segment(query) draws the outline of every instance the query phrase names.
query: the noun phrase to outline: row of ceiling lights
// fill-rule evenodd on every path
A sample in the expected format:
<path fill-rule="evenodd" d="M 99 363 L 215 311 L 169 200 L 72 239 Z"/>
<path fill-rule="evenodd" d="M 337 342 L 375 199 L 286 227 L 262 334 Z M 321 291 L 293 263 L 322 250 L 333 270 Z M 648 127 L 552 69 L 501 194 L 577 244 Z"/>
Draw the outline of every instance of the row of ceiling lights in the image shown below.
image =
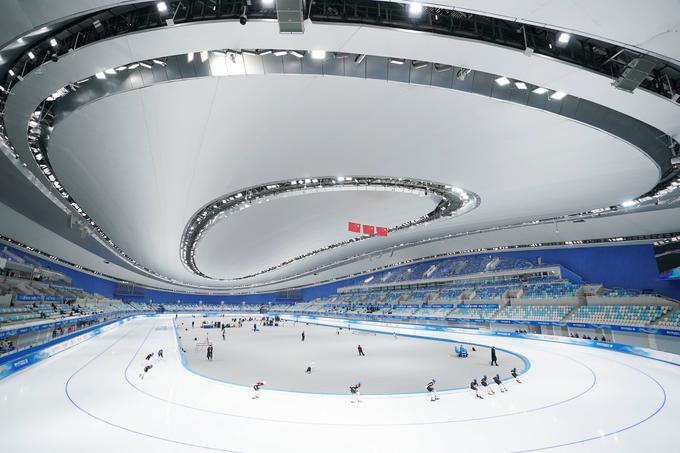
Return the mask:
<path fill-rule="evenodd" d="M 150 69 L 153 64 L 163 66 L 167 65 L 163 60 L 153 59 L 111 69 L 95 74 L 94 78 L 101 79 L 106 78 L 106 74 L 115 74 L 124 70 L 131 70 L 141 67 Z M 652 196 L 623 202 L 621 206 L 625 208 L 633 207 L 653 197 L 657 198 L 672 192 L 680 183 L 680 177 Z M 36 161 L 46 177 L 65 198 L 64 191 L 47 165 L 41 164 L 44 158 L 43 154 L 38 148 L 33 150 Z M 263 50 L 255 51 L 243 50 L 237 53 L 263 56 L 272 53 L 279 56 L 289 54 L 298 58 L 304 57 L 305 51 L 289 50 Z M 88 81 L 90 77 L 58 90 L 45 100 L 52 101 L 67 94 L 77 88 L 78 84 Z M 29 123 L 29 139 L 37 140 L 40 129 L 36 128 L 41 113 L 37 110 Z M 326 58 L 326 52 L 321 50 L 312 50 L 310 57 L 321 60 Z M 506 77 L 498 77 L 495 82 L 500 86 L 505 86 L 513 82 Z M 550 99 L 560 100 L 566 96 L 564 92 L 556 91 L 551 94 Z M 107 243 L 112 244 L 112 241 L 101 232 L 91 219 L 87 219 L 99 234 L 103 236 Z M 464 79 L 472 70 L 461 68 L 457 75 L 459 79 Z M 526 83 L 519 81 L 514 81 L 515 88 L 522 90 L 528 88 Z M 532 91 L 537 94 L 544 94 L 550 90 L 541 87 L 537 87 Z M 81 216 L 87 216 L 77 204 L 70 203 Z M 365 59 L 366 54 L 355 56 L 355 63 L 360 63 Z M 200 53 L 202 63 L 207 60 L 208 51 L 202 51 Z M 211 51 L 215 54 L 225 56 L 231 51 Z M 390 62 L 394 64 L 403 64 L 405 60 L 391 59 Z M 418 66 L 419 63 L 425 65 L 429 63 L 413 61 L 413 65 L 417 69 L 425 66 Z M 128 257 L 121 251 L 123 256 L 134 264 L 139 265 L 135 261 Z M 49 42 L 54 48 L 59 44 L 53 39 Z M 346 54 L 335 54 L 337 58 L 346 58 Z M 189 53 L 186 58 L 193 59 L 194 53 Z M 172 279 L 167 279 L 175 283 L 182 283 Z M 31 51 L 29 58 L 35 59 Z M 452 65 L 445 69 L 453 69 Z"/>
<path fill-rule="evenodd" d="M 272 197 L 290 191 L 291 187 L 279 189 L 284 183 L 266 185 L 266 189 L 275 191 L 259 195 L 261 188 L 253 188 L 246 196 L 241 192 L 218 201 L 207 207 L 190 222 L 191 225 L 188 230 L 189 238 L 185 232 L 180 247 L 180 254 L 183 265 L 192 272 L 203 277 L 210 278 L 198 270 L 194 261 L 197 246 L 198 242 L 209 226 L 215 222 L 218 216 L 242 210 L 249 207 L 256 201 L 260 204 L 263 197 Z M 468 210 L 470 203 L 477 203 L 477 198 L 472 196 L 460 188 L 449 186 L 440 186 L 434 183 L 430 183 L 415 181 L 416 185 L 412 190 L 426 196 L 428 192 L 440 195 L 445 201 L 439 212 L 435 210 L 428 214 L 396 226 L 389 230 L 393 231 L 411 227 L 428 220 L 433 220 L 444 215 L 450 216 L 463 209 Z M 373 182 L 375 188 L 393 189 L 395 187 L 406 187 L 414 182 L 399 178 L 390 185 L 383 184 L 390 178 L 352 177 L 339 176 L 335 178 L 309 178 L 289 181 L 289 186 L 305 186 L 291 190 L 295 191 L 328 187 L 338 184 L 351 183 L 353 187 L 367 186 Z M 355 237 L 350 239 L 302 254 L 277 265 L 250 275 L 233 279 L 237 280 L 254 277 L 315 254 L 360 240 L 365 237 Z M 460 201 L 460 206 L 453 211 L 446 213 L 445 210 L 453 206 L 447 192 L 455 193 Z M 231 206 L 225 206 L 228 202 L 232 202 Z M 311 184 L 316 186 L 307 186 Z"/>

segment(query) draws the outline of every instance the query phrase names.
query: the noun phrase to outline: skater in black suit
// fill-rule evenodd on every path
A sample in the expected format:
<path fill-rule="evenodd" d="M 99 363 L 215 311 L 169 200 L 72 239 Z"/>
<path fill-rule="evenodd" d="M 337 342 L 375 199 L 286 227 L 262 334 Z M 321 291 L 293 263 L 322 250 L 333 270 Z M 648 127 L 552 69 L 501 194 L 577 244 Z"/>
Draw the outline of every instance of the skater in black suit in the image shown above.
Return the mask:
<path fill-rule="evenodd" d="M 494 346 L 492 346 L 491 351 L 491 365 L 499 366 L 498 365 L 497 360 L 496 351 Z"/>

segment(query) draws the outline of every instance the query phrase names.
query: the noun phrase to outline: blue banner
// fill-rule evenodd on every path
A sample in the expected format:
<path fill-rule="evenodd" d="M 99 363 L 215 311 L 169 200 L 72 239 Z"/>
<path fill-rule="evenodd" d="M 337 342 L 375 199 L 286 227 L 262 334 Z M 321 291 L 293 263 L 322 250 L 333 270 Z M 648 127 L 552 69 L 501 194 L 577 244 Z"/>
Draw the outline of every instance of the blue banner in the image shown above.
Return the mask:
<path fill-rule="evenodd" d="M 497 309 L 499 308 L 499 304 L 472 304 L 462 303 L 457 305 L 458 308 L 482 308 Z"/>
<path fill-rule="evenodd" d="M 5 330 L 0 330 L 0 339 L 8 338 L 27 333 L 48 329 L 53 329 L 59 327 L 63 327 L 78 323 L 79 322 L 88 321 L 104 317 L 107 317 L 115 315 L 135 313 L 132 311 L 122 311 L 118 312 L 112 312 L 104 314 L 91 315 L 70 319 L 33 325 L 15 329 Z"/>
<path fill-rule="evenodd" d="M 48 302 L 61 302 L 63 301 L 63 297 L 61 296 L 57 296 L 47 295 L 45 296 L 44 297 L 44 301 Z"/>
<path fill-rule="evenodd" d="M 30 295 L 18 294 L 14 297 L 16 301 L 42 301 L 42 297 L 39 295 Z"/>

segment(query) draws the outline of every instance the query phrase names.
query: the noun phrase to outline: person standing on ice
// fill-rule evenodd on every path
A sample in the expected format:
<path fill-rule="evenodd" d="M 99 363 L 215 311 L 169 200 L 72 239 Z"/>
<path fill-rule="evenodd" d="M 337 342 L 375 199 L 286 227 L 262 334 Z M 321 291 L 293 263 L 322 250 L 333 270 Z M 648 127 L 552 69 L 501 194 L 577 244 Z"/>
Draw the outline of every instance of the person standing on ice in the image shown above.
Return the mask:
<path fill-rule="evenodd" d="M 474 392 L 475 390 L 476 397 L 480 399 L 484 399 L 483 398 L 479 393 L 479 387 L 478 383 L 476 379 L 472 379 L 474 380 L 470 383 L 470 387 Z"/>
<path fill-rule="evenodd" d="M 361 382 L 359 381 L 354 385 L 349 387 L 350 391 L 354 398 L 353 397 L 352 403 L 359 402 L 360 402 L 360 392 Z"/>
<path fill-rule="evenodd" d="M 507 388 L 505 387 L 498 374 L 496 374 L 493 378 L 493 379 L 495 383 L 499 388 L 501 392 L 506 392 L 507 390 Z"/>
<path fill-rule="evenodd" d="M 492 346 L 491 351 L 491 365 L 493 365 L 498 366 L 496 353 L 495 346 Z"/>
<path fill-rule="evenodd" d="M 163 359 L 164 358 L 163 354 L 163 350 L 162 348 L 158 350 L 157 355 L 159 359 Z"/>
<path fill-rule="evenodd" d="M 357 349 L 358 351 L 359 356 L 365 356 L 362 346 L 359 344 Z"/>
<path fill-rule="evenodd" d="M 305 333 L 303 330 L 301 336 L 301 341 L 304 342 L 305 340 Z"/>
<path fill-rule="evenodd" d="M 207 348 L 207 360 L 211 361 L 213 357 L 213 347 L 211 343 Z"/>
<path fill-rule="evenodd" d="M 438 400 L 438 399 L 435 387 L 436 383 L 436 379 L 432 378 L 430 382 L 427 384 L 426 388 L 429 393 L 430 393 L 431 397 L 430 396 L 430 401 L 434 402 L 434 401 Z"/>
<path fill-rule="evenodd" d="M 252 399 L 256 399 L 259 398 L 259 391 L 262 386 L 266 385 L 266 381 L 257 381 L 253 386 L 255 393 Z"/>
<path fill-rule="evenodd" d="M 518 383 L 522 383 L 522 381 L 518 378 L 518 374 L 516 368 L 513 368 L 510 372 L 510 373 L 515 379 Z"/>

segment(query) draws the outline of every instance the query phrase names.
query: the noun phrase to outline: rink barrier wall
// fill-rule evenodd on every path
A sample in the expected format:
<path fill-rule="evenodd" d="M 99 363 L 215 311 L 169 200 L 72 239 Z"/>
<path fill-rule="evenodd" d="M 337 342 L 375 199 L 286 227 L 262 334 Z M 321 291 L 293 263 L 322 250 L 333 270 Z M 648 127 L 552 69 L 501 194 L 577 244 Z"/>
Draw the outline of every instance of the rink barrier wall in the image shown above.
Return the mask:
<path fill-rule="evenodd" d="M 600 329 L 629 332 L 680 337 L 680 330 L 621 325 L 599 324 L 572 322 L 542 321 L 518 320 L 512 320 L 485 318 L 452 318 L 407 316 L 383 315 L 367 315 L 378 320 L 388 320 L 432 321 L 466 323 L 500 324 L 515 325 L 527 325 Z M 299 316 L 319 316 L 317 315 L 298 313 L 291 311 L 286 312 L 270 312 L 268 314 L 282 316 L 288 315 Z M 360 314 L 348 313 L 337 319 L 354 318 L 366 318 L 367 314 Z"/>
<path fill-rule="evenodd" d="M 177 327 L 173 321 L 173 329 L 181 363 L 184 368 L 189 372 L 202 378 L 241 387 L 251 387 L 251 384 L 243 384 L 203 374 L 192 369 L 186 360 L 184 352 L 179 341 L 179 337 Z M 461 341 L 423 335 L 412 335 L 400 333 L 396 335 L 404 337 L 434 341 L 445 342 L 458 345 L 460 344 L 479 347 L 490 348 L 488 345 L 466 341 Z M 279 392 L 303 394 L 307 395 L 338 396 L 346 397 L 346 393 L 307 392 L 273 388 L 269 387 L 265 390 Z M 519 353 L 503 348 L 496 347 L 496 350 L 518 357 L 522 360 L 524 367 L 517 375 L 520 376 L 528 371 L 531 367 L 531 363 L 527 357 Z M 344 327 L 335 325 L 343 321 L 342 319 L 325 318 L 329 321 L 335 321 L 335 324 L 331 323 L 324 323 L 324 317 L 317 320 L 306 320 L 288 319 L 282 316 L 281 318 L 290 321 L 307 322 L 323 326 Z M 406 393 L 403 392 L 399 393 L 389 393 L 367 394 L 364 396 L 373 397 L 386 397 L 422 395 L 424 392 L 414 392 Z M 392 332 L 385 332 L 373 329 L 352 327 L 353 329 L 372 333 L 392 335 Z M 466 391 L 470 389 L 467 385 L 463 387 L 440 389 L 438 393 L 457 391 Z M 504 382 L 508 382 L 516 379 L 511 376 L 502 380 Z M 415 325 L 412 324 L 408 325 L 394 325 L 400 328 L 407 326 L 411 327 Z M 421 325 L 422 330 L 435 330 L 423 328 L 432 326 Z M 258 315 L 266 317 L 268 315 L 258 313 Z M 463 328 L 458 330 L 464 331 L 467 329 Z M 348 321 L 352 324 L 356 321 Z"/>
<path fill-rule="evenodd" d="M 19 328 L 4 330 L 0 330 L 0 339 L 8 338 L 27 333 L 56 328 L 69 326 L 75 324 L 105 317 L 116 316 L 125 314 L 132 315 L 141 314 L 137 311 L 125 310 L 85 316 L 81 317 L 32 325 Z"/>
<path fill-rule="evenodd" d="M 680 366 L 680 355 L 626 344 L 576 338 L 504 331 L 488 330 L 464 330 L 457 327 L 423 324 L 410 324 L 354 320 L 344 320 L 340 318 L 328 318 L 311 316 L 290 317 L 298 322 L 327 323 L 331 324 L 345 321 L 353 325 L 383 327 L 397 327 L 403 329 L 455 332 L 478 335 L 505 337 L 543 341 L 603 349 L 637 356 L 659 361 L 673 365 Z M 286 315 L 281 318 L 287 319 Z"/>
<path fill-rule="evenodd" d="M 87 340 L 113 329 L 138 317 L 156 316 L 152 314 L 147 315 L 131 315 L 115 320 L 110 321 L 72 333 L 38 346 L 14 353 L 0 359 L 0 380 L 5 378 L 31 365 L 35 364 L 53 356 Z"/>

